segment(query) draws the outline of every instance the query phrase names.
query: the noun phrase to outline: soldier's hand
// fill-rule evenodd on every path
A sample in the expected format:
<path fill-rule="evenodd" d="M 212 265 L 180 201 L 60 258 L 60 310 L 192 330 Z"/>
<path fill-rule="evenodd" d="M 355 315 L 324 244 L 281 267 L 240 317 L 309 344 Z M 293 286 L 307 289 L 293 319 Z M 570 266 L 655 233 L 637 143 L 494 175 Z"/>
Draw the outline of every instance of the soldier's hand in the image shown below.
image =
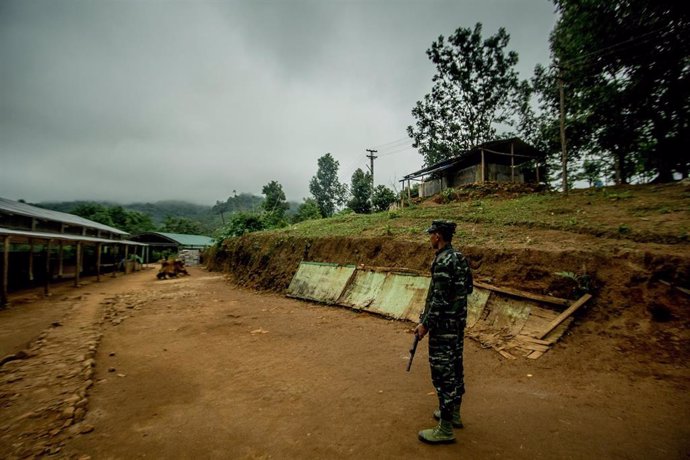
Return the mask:
<path fill-rule="evenodd" d="M 422 338 L 423 339 L 428 332 L 428 328 L 423 324 L 419 323 L 415 329 L 415 333 L 421 341 Z"/>

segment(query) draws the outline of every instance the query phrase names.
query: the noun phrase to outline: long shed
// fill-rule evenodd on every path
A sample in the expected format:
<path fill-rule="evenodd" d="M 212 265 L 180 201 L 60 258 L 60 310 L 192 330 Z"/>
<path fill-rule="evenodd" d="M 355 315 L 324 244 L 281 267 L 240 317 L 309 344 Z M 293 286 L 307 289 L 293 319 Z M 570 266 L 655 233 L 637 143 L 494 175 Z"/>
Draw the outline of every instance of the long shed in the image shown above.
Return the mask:
<path fill-rule="evenodd" d="M 52 279 L 73 276 L 75 287 L 79 284 L 81 274 L 85 272 L 95 273 L 99 281 L 103 268 L 112 268 L 114 274 L 118 263 L 123 259 L 127 259 L 130 253 L 143 256 L 147 248 L 146 244 L 127 239 L 128 233 L 116 228 L 67 213 L 45 209 L 25 203 L 0 197 L 0 237 L 2 253 L 1 265 L 2 273 L 2 288 L 0 292 L 0 307 L 7 305 L 9 289 L 28 287 L 42 283 L 47 294 Z"/>

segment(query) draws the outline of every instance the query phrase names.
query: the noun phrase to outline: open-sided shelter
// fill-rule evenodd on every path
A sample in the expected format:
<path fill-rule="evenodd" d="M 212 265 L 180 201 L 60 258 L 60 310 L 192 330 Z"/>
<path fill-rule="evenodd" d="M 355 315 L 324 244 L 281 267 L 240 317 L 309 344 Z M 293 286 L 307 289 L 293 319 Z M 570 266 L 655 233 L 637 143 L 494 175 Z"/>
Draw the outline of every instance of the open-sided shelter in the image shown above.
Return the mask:
<path fill-rule="evenodd" d="M 484 143 L 466 151 L 454 157 L 426 167 L 405 176 L 401 181 L 404 188 L 407 181 L 408 194 L 412 180 L 420 181 L 419 197 L 428 197 L 440 192 L 444 189 L 473 183 L 498 182 L 539 183 L 545 179 L 545 161 L 546 155 L 542 152 L 518 138 L 512 138 Z"/>
<path fill-rule="evenodd" d="M 71 214 L 46 209 L 0 197 L 0 240 L 2 244 L 2 289 L 0 293 L 0 306 L 7 304 L 8 289 L 15 288 L 28 287 L 42 282 L 47 293 L 51 279 L 73 276 L 75 285 L 79 284 L 81 273 L 95 273 L 99 280 L 103 268 L 111 268 L 114 272 L 120 261 L 129 259 L 129 253 L 145 255 L 146 244 L 127 240 L 127 232 Z"/>

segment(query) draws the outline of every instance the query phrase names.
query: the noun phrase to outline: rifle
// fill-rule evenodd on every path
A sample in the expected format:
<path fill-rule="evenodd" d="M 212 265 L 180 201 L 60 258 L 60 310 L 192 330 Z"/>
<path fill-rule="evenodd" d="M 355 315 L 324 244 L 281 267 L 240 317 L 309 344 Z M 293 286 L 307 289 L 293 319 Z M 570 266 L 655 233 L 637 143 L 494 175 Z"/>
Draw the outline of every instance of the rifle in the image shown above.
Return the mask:
<path fill-rule="evenodd" d="M 410 356 L 407 367 L 407 372 L 409 372 L 410 371 L 414 356 L 416 352 L 417 346 L 420 339 L 416 332 L 414 335 L 414 340 L 412 346 L 410 350 Z"/>

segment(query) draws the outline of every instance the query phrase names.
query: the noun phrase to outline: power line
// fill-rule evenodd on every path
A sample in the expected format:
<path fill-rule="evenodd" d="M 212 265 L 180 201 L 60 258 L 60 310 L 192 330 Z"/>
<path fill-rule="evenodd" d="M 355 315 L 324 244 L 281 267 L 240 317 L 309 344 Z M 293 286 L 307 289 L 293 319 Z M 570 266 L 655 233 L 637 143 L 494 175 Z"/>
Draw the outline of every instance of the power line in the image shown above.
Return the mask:
<path fill-rule="evenodd" d="M 391 151 L 380 154 L 379 157 L 384 157 L 395 154 L 404 152 L 406 151 L 415 150 L 415 148 L 410 145 L 403 148 L 401 148 Z"/>
<path fill-rule="evenodd" d="M 558 67 L 562 67 L 582 61 L 595 56 L 602 57 L 608 54 L 612 54 L 618 50 L 616 48 L 629 46 L 639 44 L 635 42 L 645 43 L 655 38 L 654 35 L 664 31 L 664 29 L 658 29 L 635 37 L 630 38 L 596 50 L 575 57 L 557 64 Z"/>
<path fill-rule="evenodd" d="M 373 147 L 379 149 L 390 148 L 394 146 L 390 144 L 398 144 L 403 143 L 407 141 L 411 141 L 409 137 L 405 137 L 398 139 L 377 145 Z"/>

